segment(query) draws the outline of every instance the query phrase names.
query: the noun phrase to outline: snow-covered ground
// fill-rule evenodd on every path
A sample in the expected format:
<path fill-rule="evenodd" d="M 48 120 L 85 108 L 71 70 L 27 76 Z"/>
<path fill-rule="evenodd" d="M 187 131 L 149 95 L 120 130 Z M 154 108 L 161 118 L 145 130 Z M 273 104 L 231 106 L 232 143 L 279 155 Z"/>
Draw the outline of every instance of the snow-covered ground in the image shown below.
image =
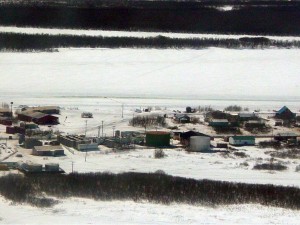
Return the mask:
<path fill-rule="evenodd" d="M 109 224 L 198 224 L 251 224 L 255 225 L 260 224 L 298 224 L 300 219 L 300 212 L 286 209 L 248 204 L 211 207 L 187 205 L 181 204 L 162 205 L 145 202 L 119 201 L 97 201 L 79 198 L 74 198 L 62 200 L 52 208 L 41 209 L 25 205 L 16 205 L 0 197 L 0 223 L 16 225 L 21 224 Z"/>
<path fill-rule="evenodd" d="M 140 38 L 149 37 L 155 37 L 161 35 L 166 37 L 175 38 L 200 38 L 229 39 L 227 38 L 233 39 L 237 39 L 243 37 L 259 37 L 254 35 L 231 35 L 213 34 L 181 33 L 177 33 L 155 32 L 144 32 L 122 31 L 118 31 L 96 30 L 88 30 L 80 29 L 82 30 L 70 29 L 60 29 L 40 28 L 22 27 L 4 26 L 0 26 L 0 32 L 9 33 L 7 32 L 18 33 L 35 34 L 64 35 L 92 36 L 115 37 L 142 37 Z M 294 36 L 263 36 L 275 40 L 291 41 L 295 40 L 299 41 L 300 37 Z"/>
<path fill-rule="evenodd" d="M 300 164 L 300 159 L 275 159 L 274 162 L 280 161 L 289 168 L 285 171 L 271 171 L 253 170 L 253 166 L 257 163 L 269 163 L 271 156 L 264 153 L 272 149 L 260 149 L 256 147 L 240 147 L 240 151 L 245 153 L 247 157 L 243 158 L 236 156 L 232 153 L 228 154 L 220 153 L 191 153 L 187 152 L 182 149 L 165 149 L 166 157 L 162 159 L 154 159 L 154 149 L 138 147 L 134 150 L 113 152 L 109 149 L 100 145 L 100 150 L 88 152 L 70 151 L 65 148 L 65 156 L 59 157 L 41 157 L 31 155 L 31 150 L 28 149 L 18 148 L 18 154 L 23 154 L 22 158 L 13 155 L 9 159 L 5 160 L 10 162 L 27 161 L 44 164 L 49 163 L 59 163 L 60 167 L 68 173 L 74 171 L 82 173 L 89 172 L 110 172 L 114 173 L 129 172 L 154 172 L 161 170 L 170 175 L 200 179 L 206 179 L 221 180 L 235 182 L 251 183 L 270 184 L 300 187 L 300 173 L 295 171 L 295 167 Z"/>
<path fill-rule="evenodd" d="M 17 93 L 25 95 L 31 94 L 40 95 L 96 96 L 143 97 L 163 97 L 203 99 L 224 99 L 229 98 L 237 100 L 250 98 L 258 100 L 265 99 L 284 99 L 288 101 L 299 99 L 299 91 L 300 51 L 296 49 L 237 50 L 214 48 L 199 50 L 182 50 L 170 49 L 166 50 L 146 49 L 60 49 L 59 52 L 49 53 L 0 53 L 0 62 L 1 76 L 0 91 L 5 94 Z"/>

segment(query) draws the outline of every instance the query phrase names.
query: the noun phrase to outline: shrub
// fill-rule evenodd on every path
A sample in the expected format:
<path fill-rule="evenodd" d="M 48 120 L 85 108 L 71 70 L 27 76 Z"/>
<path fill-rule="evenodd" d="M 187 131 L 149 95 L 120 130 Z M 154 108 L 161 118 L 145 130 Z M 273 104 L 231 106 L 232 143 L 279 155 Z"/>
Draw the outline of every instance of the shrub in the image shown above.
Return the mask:
<path fill-rule="evenodd" d="M 200 122 L 200 118 L 196 117 L 191 117 L 191 123 L 194 124 L 199 124 Z"/>
<path fill-rule="evenodd" d="M 166 123 L 166 119 L 162 116 L 137 116 L 135 117 L 129 121 L 129 123 L 131 126 L 138 127 L 142 127 L 157 126 L 161 126 L 163 127 L 167 125 Z"/>
<path fill-rule="evenodd" d="M 263 142 L 259 142 L 259 147 L 264 148 L 271 148 L 280 149 L 281 147 L 281 143 L 278 141 L 261 141 Z"/>
<path fill-rule="evenodd" d="M 253 169 L 258 170 L 275 170 L 280 171 L 288 169 L 286 168 L 288 167 L 279 163 L 264 163 L 262 164 L 256 164 L 253 168 Z"/>
<path fill-rule="evenodd" d="M 239 157 L 244 158 L 248 156 L 249 155 L 245 155 L 247 154 L 243 152 L 234 152 L 234 155 Z"/>
<path fill-rule="evenodd" d="M 232 111 L 237 112 L 242 111 L 242 107 L 237 105 L 229 105 L 231 106 L 227 106 L 224 110 L 225 111 Z"/>
<path fill-rule="evenodd" d="M 154 158 L 157 158 L 155 159 L 160 158 L 164 158 L 165 156 L 165 154 L 163 150 L 161 149 L 155 149 L 154 154 Z"/>
<path fill-rule="evenodd" d="M 0 176 L 0 194 L 8 199 L 18 203 L 28 203 L 33 204 L 39 207 L 47 207 L 54 203 L 55 204 L 54 200 L 38 197 L 44 193 L 48 196 L 56 196 L 57 198 L 76 197 L 89 198 L 97 200 L 146 200 L 150 202 L 167 204 L 171 203 L 200 204 L 206 205 L 243 204 L 251 203 L 295 209 L 300 209 L 300 189 L 295 187 L 291 187 L 257 184 L 250 184 L 230 182 L 206 180 L 201 180 L 179 177 L 156 173 L 135 173 L 134 172 L 117 174 L 107 173 L 87 173 L 83 174 L 75 173 L 64 175 L 39 175 L 39 174 L 23 176 L 17 175 Z"/>
<path fill-rule="evenodd" d="M 274 151 L 270 153 L 270 156 L 275 157 L 281 158 L 298 159 L 300 158 L 300 149 L 298 149 L 294 148 L 296 149 L 280 150 Z"/>

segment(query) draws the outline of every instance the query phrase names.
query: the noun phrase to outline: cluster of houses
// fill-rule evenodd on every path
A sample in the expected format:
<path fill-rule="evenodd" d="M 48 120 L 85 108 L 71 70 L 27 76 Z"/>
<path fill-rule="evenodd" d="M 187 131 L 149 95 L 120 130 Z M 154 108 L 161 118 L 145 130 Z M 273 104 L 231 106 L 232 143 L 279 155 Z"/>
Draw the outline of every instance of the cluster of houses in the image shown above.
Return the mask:
<path fill-rule="evenodd" d="M 22 108 L 18 113 L 17 111 L 17 119 L 20 121 L 28 122 L 32 122 L 41 125 L 55 125 L 59 123 L 59 121 L 58 117 L 53 115 L 54 114 L 60 114 L 60 110 L 59 107 L 53 106 L 46 106 L 42 107 L 26 107 Z"/>
<path fill-rule="evenodd" d="M 6 125 L 6 133 L 11 134 L 16 134 L 16 133 L 25 135 L 26 130 L 30 130 L 38 128 L 38 125 L 54 125 L 59 124 L 59 118 L 53 114 L 58 114 L 61 112 L 60 111 L 59 107 L 55 106 L 33 107 L 28 107 L 26 106 L 17 111 L 16 112 L 17 117 L 13 118 L 12 114 L 11 110 L 9 116 L 11 117 L 7 117 L 6 121 L 4 125 Z M 17 122 L 18 125 L 16 125 L 12 126 L 13 122 L 13 119 Z M 7 114 L 5 115 L 8 115 L 8 111 Z"/>
<path fill-rule="evenodd" d="M 227 134 L 222 141 L 218 141 L 214 147 L 210 142 L 215 138 L 209 135 L 195 131 L 149 131 L 144 134 L 131 131 L 124 132 L 116 131 L 113 137 L 92 138 L 76 135 L 61 135 L 57 136 L 57 140 L 53 140 L 47 142 L 39 140 L 39 137 L 27 137 L 24 132 L 29 129 L 34 129 L 41 125 L 54 125 L 59 123 L 58 117 L 54 115 L 61 113 L 59 107 L 54 106 L 36 107 L 30 107 L 24 106 L 16 113 L 19 126 L 12 126 L 12 123 L 6 125 L 6 132 L 10 134 L 21 133 L 19 142 L 23 144 L 24 148 L 32 149 L 32 154 L 39 156 L 59 156 L 64 155 L 64 150 L 61 145 L 81 151 L 85 151 L 98 149 L 99 143 L 114 148 L 117 146 L 123 148 L 132 144 L 145 144 L 146 146 L 158 148 L 171 146 L 171 139 L 178 140 L 181 145 L 188 150 L 193 151 L 210 151 L 212 147 L 217 148 L 228 148 L 228 145 L 238 146 L 251 145 L 255 145 L 255 136 L 251 135 L 241 135 Z M 219 111 L 213 111 L 206 114 L 206 122 L 211 126 L 215 128 L 223 128 L 243 126 L 250 129 L 255 128 L 261 128 L 266 126 L 265 120 L 261 118 L 255 113 L 243 112 L 235 114 L 231 114 Z M 292 121 L 296 120 L 296 114 L 292 112 L 285 106 L 275 113 L 274 117 L 278 120 L 286 121 L 287 120 Z M 188 113 L 194 113 L 193 109 L 187 107 L 187 113 L 184 114 L 179 113 L 174 115 L 174 120 L 178 123 L 191 123 L 191 118 Z M 281 133 L 274 136 L 274 139 L 280 141 L 297 140 L 297 135 L 293 133 Z M 12 112 L 8 109 L 0 110 L 0 124 L 2 118 L 12 122 Z M 93 115 L 89 113 L 83 113 L 81 116 L 87 118 Z"/>

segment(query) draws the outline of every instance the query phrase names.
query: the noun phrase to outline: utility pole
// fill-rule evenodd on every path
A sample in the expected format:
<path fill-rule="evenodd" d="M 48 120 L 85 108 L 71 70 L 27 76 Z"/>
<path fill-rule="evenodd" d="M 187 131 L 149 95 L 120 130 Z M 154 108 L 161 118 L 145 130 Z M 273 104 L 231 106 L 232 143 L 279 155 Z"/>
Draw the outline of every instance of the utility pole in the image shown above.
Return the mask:
<path fill-rule="evenodd" d="M 101 126 L 98 126 L 98 138 L 100 138 L 100 132 Z"/>
<path fill-rule="evenodd" d="M 74 162 L 72 160 L 72 174 L 73 172 L 73 166 Z"/>
<path fill-rule="evenodd" d="M 13 120 L 13 115 L 12 108 L 13 102 L 10 102 L 11 106 L 11 120 Z"/>
<path fill-rule="evenodd" d="M 102 139 L 103 137 L 103 130 L 104 124 L 103 126 L 104 121 L 102 119 Z"/>
<path fill-rule="evenodd" d="M 87 120 L 85 120 L 85 125 L 86 123 L 85 128 L 85 136 L 86 138 L 87 128 Z"/>
<path fill-rule="evenodd" d="M 112 127 L 113 131 L 113 137 L 115 137 L 114 130 L 115 130 L 115 126 Z"/>
<path fill-rule="evenodd" d="M 122 118 L 124 117 L 124 113 L 123 115 L 124 109 L 124 104 L 122 102 Z"/>

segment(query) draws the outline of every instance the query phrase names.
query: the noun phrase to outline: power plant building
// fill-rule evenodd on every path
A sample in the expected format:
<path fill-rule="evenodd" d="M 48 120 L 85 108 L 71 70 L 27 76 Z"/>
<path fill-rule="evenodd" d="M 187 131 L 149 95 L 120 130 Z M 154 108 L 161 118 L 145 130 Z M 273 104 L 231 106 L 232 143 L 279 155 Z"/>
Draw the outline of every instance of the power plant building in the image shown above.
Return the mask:
<path fill-rule="evenodd" d="M 146 144 L 147 146 L 156 147 L 161 147 L 170 146 L 170 134 L 169 132 L 159 131 L 148 131 L 150 132 L 146 132 Z"/>

